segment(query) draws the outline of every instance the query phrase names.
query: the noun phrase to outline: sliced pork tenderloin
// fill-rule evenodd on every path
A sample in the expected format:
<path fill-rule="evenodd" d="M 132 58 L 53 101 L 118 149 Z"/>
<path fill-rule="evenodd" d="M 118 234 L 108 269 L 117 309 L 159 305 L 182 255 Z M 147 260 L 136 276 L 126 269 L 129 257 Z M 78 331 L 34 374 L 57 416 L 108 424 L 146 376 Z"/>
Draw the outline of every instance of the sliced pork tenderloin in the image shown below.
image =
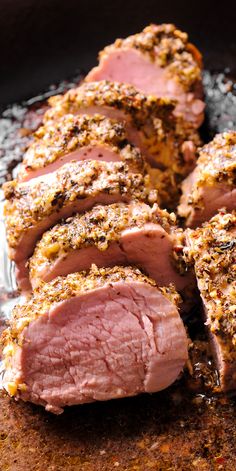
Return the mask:
<path fill-rule="evenodd" d="M 178 170 L 184 172 L 184 164 L 187 168 L 185 175 L 195 163 L 195 148 L 199 143 L 199 135 L 193 128 L 174 116 L 176 102 L 167 98 L 161 98 L 151 95 L 146 95 L 137 91 L 133 86 L 124 83 L 104 81 L 85 83 L 79 87 L 69 90 L 66 94 L 51 97 L 49 101 L 50 107 L 44 116 L 44 122 L 53 121 L 68 113 L 76 115 L 85 114 L 92 116 L 99 114 L 120 121 L 125 125 L 129 141 L 139 147 L 151 165 L 162 169 L 171 167 L 175 161 L 177 165 L 181 155 L 182 165 Z"/>
<path fill-rule="evenodd" d="M 236 212 L 228 213 L 222 211 L 201 227 L 195 230 L 187 229 L 187 239 L 189 247 L 187 254 L 189 259 L 193 261 L 198 284 L 203 303 L 207 327 L 212 345 L 219 373 L 222 390 L 227 391 L 232 393 L 236 393 Z"/>
<path fill-rule="evenodd" d="M 144 150 L 151 162 L 156 163 L 161 162 L 161 150 L 165 143 L 163 138 L 163 134 L 170 138 L 175 131 L 176 123 L 176 119 L 173 114 L 175 107 L 175 101 L 141 93 L 132 86 L 126 83 L 112 82 L 104 80 L 96 82 L 84 83 L 78 87 L 70 90 L 63 95 L 57 95 L 50 98 L 49 103 L 50 106 L 44 116 L 44 123 L 53 122 L 66 114 L 81 115 L 88 115 L 93 116 L 97 114 L 105 116 L 108 118 L 117 120 L 125 125 L 129 140 L 136 146 Z M 154 144 L 160 147 L 154 154 L 152 148 Z"/>
<path fill-rule="evenodd" d="M 165 286 L 172 282 L 178 290 L 182 291 L 189 285 L 191 276 L 187 271 L 186 266 L 183 262 L 183 231 L 177 228 L 174 214 L 161 209 L 155 204 L 152 208 L 144 203 L 136 202 L 134 203 L 118 203 L 106 206 L 97 206 L 82 215 L 77 215 L 54 227 L 43 235 L 37 246 L 29 264 L 30 270 L 30 278 L 33 288 L 37 287 L 42 280 L 48 282 L 58 276 L 89 269 L 94 262 L 99 267 L 111 267 L 115 265 L 135 265 L 156 281 L 158 285 Z"/>
<path fill-rule="evenodd" d="M 154 183 L 158 188 L 163 206 L 174 207 L 173 201 L 177 201 L 180 195 L 179 184 L 195 167 L 196 159 L 196 149 L 201 143 L 198 132 L 181 119 L 173 116 L 174 102 L 168 99 L 164 99 L 149 95 L 144 95 L 128 84 L 103 81 L 92 83 L 85 83 L 81 86 L 71 90 L 64 95 L 55 96 L 50 99 L 50 108 L 45 115 L 44 121 L 49 129 L 53 129 L 48 123 L 53 123 L 69 112 L 76 115 L 85 113 L 94 117 L 97 113 L 116 120 L 125 125 L 128 141 L 139 148 L 150 166 L 155 168 L 152 174 Z"/>
<path fill-rule="evenodd" d="M 4 387 L 11 396 L 42 405 L 49 411 L 60 414 L 65 406 L 132 396 L 144 392 L 152 393 L 164 389 L 174 382 L 183 368 L 188 356 L 188 341 L 184 326 L 178 312 L 177 305 L 178 296 L 172 287 L 158 288 L 155 282 L 141 274 L 137 269 L 116 267 L 112 269 L 98 269 L 94 266 L 88 275 L 78 274 L 69 275 L 65 278 L 60 277 L 47 284 L 42 284 L 25 304 L 15 307 L 9 328 L 3 335 L 5 372 L 4 377 Z"/>
<path fill-rule="evenodd" d="M 209 220 L 218 210 L 225 207 L 229 212 L 236 208 L 236 131 L 228 131 L 221 134 L 216 135 L 212 141 L 201 149 L 199 158 L 195 170 L 186 178 L 182 184 L 182 195 L 178 209 L 178 214 L 185 219 L 186 226 L 194 228 L 200 225 L 205 221 Z"/>
<path fill-rule="evenodd" d="M 24 156 L 18 176 L 18 181 L 26 181 L 55 171 L 67 162 L 78 160 L 122 161 L 133 167 L 135 171 L 144 172 L 144 160 L 139 150 L 130 143 L 128 141 L 126 130 L 122 123 L 99 115 L 91 116 L 84 115 L 80 116 L 75 116 L 70 114 L 66 114 L 54 122 L 48 122 L 37 130 L 34 136 L 34 139 Z"/>
<path fill-rule="evenodd" d="M 150 189 L 148 176 L 140 173 L 132 173 L 129 166 L 120 162 L 74 161 L 66 164 L 54 173 L 37 178 L 21 183 L 15 180 L 7 183 L 3 186 L 6 198 L 5 209 L 5 218 L 10 257 L 16 264 L 18 284 L 20 288 L 25 289 L 29 287 L 27 260 L 32 255 L 37 241 L 45 231 L 61 220 L 90 209 L 97 204 L 109 204 L 121 201 L 127 202 L 134 199 L 154 203 L 157 197 L 155 190 Z"/>
<path fill-rule="evenodd" d="M 164 24 L 160 25 L 150 25 L 141 32 L 125 39 L 117 39 L 115 43 L 105 48 L 99 55 L 99 65 L 90 71 L 86 78 L 87 82 L 105 80 L 130 83 L 143 93 L 177 99 L 176 115 L 181 115 L 197 129 L 203 121 L 205 105 L 202 100 L 203 95 L 201 74 L 202 66 L 201 54 L 194 45 L 188 42 L 188 35 L 180 31 L 172 24 Z"/>

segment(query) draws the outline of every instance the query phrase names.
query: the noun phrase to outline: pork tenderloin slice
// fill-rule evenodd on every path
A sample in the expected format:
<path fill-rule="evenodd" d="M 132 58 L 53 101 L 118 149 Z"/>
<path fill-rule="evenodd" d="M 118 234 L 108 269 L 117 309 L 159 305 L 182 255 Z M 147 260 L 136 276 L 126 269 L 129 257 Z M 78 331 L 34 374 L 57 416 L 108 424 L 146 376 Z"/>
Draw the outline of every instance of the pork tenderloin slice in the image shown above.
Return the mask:
<path fill-rule="evenodd" d="M 67 113 L 71 113 L 75 115 L 82 114 L 94 116 L 98 113 L 112 119 L 116 119 L 125 126 L 128 141 L 140 149 L 148 164 L 156 170 L 153 174 L 153 180 L 159 191 L 163 207 L 171 207 L 172 202 L 179 199 L 179 184 L 194 168 L 196 161 L 196 149 L 201 143 L 198 133 L 181 119 L 177 119 L 173 114 L 174 104 L 171 100 L 156 97 L 152 95 L 144 95 L 128 84 L 104 81 L 92 83 L 85 83 L 81 86 L 71 90 L 64 95 L 55 96 L 50 99 L 51 108 L 46 112 L 44 120 L 49 129 L 51 122 L 53 127 L 55 122 Z"/>
<path fill-rule="evenodd" d="M 189 259 L 193 261 L 199 290 L 202 298 L 207 328 L 212 345 L 217 367 L 218 367 L 221 386 L 222 390 L 234 393 L 236 392 L 236 212 L 228 213 L 222 211 L 201 227 L 195 230 L 186 229 L 187 240 L 189 248 L 187 254 Z"/>
<path fill-rule="evenodd" d="M 33 288 L 37 287 L 42 280 L 48 282 L 58 276 L 89 269 L 94 262 L 99 267 L 111 267 L 117 265 L 134 265 L 143 270 L 146 274 L 154 279 L 159 285 L 164 286 L 172 282 L 178 290 L 183 290 L 190 282 L 190 276 L 182 262 L 181 255 L 183 251 L 183 231 L 175 226 L 176 221 L 174 214 L 161 209 L 155 204 L 152 208 L 144 203 L 136 202 L 131 204 L 119 203 L 107 206 L 97 206 L 83 215 L 77 215 L 54 227 L 43 235 L 42 239 L 38 243 L 29 263 L 30 271 L 30 280 Z"/>
<path fill-rule="evenodd" d="M 99 115 L 91 116 L 84 115 L 76 116 L 67 114 L 53 122 L 49 121 L 43 126 L 36 131 L 33 142 L 29 147 L 24 156 L 18 176 L 18 181 L 26 181 L 55 171 L 66 163 L 75 160 L 123 161 L 131 166 L 135 171 L 144 172 L 144 160 L 139 150 L 129 143 L 125 128 L 122 123 Z"/>
<path fill-rule="evenodd" d="M 171 166 L 175 157 L 176 165 L 178 161 L 177 157 L 179 154 L 183 156 L 184 163 L 190 167 L 190 163 L 193 165 L 196 159 L 195 152 L 195 146 L 199 144 L 199 137 L 196 131 L 190 126 L 175 117 L 173 113 L 176 105 L 175 101 L 165 98 L 161 98 L 151 95 L 146 95 L 138 91 L 131 85 L 125 83 L 104 81 L 83 83 L 80 87 L 69 90 L 66 94 L 51 97 L 48 102 L 51 106 L 44 116 L 44 121 L 54 121 L 68 113 L 75 114 L 87 114 L 91 116 L 98 114 L 117 120 L 125 124 L 128 136 L 128 140 L 141 149 L 142 153 L 146 156 L 150 164 L 161 168 Z"/>
<path fill-rule="evenodd" d="M 124 39 L 117 39 L 114 44 L 105 48 L 99 55 L 99 65 L 90 71 L 86 78 L 87 82 L 105 80 L 125 82 L 134 86 L 143 93 L 171 98 L 178 101 L 175 112 L 176 116 L 181 115 L 187 121 L 197 128 L 202 124 L 204 116 L 204 108 L 201 73 L 202 67 L 201 54 L 193 45 L 188 42 L 188 35 L 180 31 L 172 24 L 164 24 L 162 25 L 151 25 L 145 28 L 142 32 Z"/>
<path fill-rule="evenodd" d="M 155 191 L 150 188 L 148 176 L 140 173 L 132 173 L 127 165 L 119 162 L 77 161 L 66 164 L 54 173 L 44 176 L 44 180 L 40 177 L 27 182 L 20 183 L 15 180 L 4 185 L 6 201 L 5 206 L 5 219 L 10 258 L 15 262 L 21 276 L 18 280 L 19 286 L 23 289 L 28 289 L 29 285 L 27 261 L 33 252 L 37 241 L 44 232 L 61 220 L 90 209 L 97 204 L 105 205 L 122 201 L 127 202 L 133 199 L 154 203 L 157 196 Z"/>
<path fill-rule="evenodd" d="M 4 387 L 12 396 L 44 406 L 49 411 L 60 414 L 65 406 L 132 396 L 144 392 L 150 393 L 164 389 L 174 382 L 183 368 L 188 356 L 188 344 L 186 332 L 178 312 L 176 303 L 178 296 L 172 287 L 158 288 L 154 282 L 143 275 L 136 269 L 128 268 L 98 269 L 94 267 L 87 276 L 77 273 L 64 278 L 60 277 L 48 284 L 42 284 L 27 303 L 15 308 L 9 329 L 3 334 L 5 371 L 4 378 Z"/>
<path fill-rule="evenodd" d="M 216 135 L 214 139 L 200 150 L 200 155 L 195 170 L 186 178 L 182 184 L 182 194 L 178 210 L 178 214 L 185 219 L 186 226 L 194 228 L 201 225 L 203 222 L 208 220 L 218 212 L 216 211 L 224 207 L 229 211 L 236 209 L 236 131 L 228 131 L 221 134 Z"/>

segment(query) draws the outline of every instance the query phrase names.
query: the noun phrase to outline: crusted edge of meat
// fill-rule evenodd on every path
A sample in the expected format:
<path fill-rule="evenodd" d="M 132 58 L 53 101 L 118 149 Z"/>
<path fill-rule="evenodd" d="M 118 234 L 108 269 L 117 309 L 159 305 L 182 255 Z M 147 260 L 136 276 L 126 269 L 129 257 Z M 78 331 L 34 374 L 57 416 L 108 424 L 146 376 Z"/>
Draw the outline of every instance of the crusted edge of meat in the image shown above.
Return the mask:
<path fill-rule="evenodd" d="M 63 95 L 58 95 L 54 96 L 49 99 L 49 104 L 51 108 L 47 110 L 44 116 L 44 121 L 54 119 L 67 113 L 73 113 L 79 108 L 94 106 L 108 106 L 120 110 L 129 115 L 134 125 L 138 128 L 146 124 L 146 122 L 151 116 L 163 120 L 163 126 L 167 129 L 174 127 L 175 119 L 173 113 L 177 101 L 166 98 L 159 98 L 152 95 L 146 95 L 136 90 L 136 88 L 128 84 L 103 80 L 100 81 L 84 83 L 78 87 L 70 90 Z"/>
<path fill-rule="evenodd" d="M 151 187 L 150 178 L 147 174 L 131 173 L 129 166 L 123 163 L 117 162 L 81 161 L 83 162 L 73 161 L 59 168 L 55 174 L 53 182 L 47 180 L 34 182 L 20 183 L 16 180 L 8 182 L 3 185 L 6 200 L 4 210 L 5 221 L 7 230 L 7 237 L 9 246 L 13 248 L 17 246 L 22 234 L 33 226 L 38 222 L 49 216 L 55 211 L 57 211 L 66 203 L 70 204 L 77 200 L 97 195 L 102 192 L 109 194 L 113 194 L 118 193 L 122 195 L 126 195 L 138 200 L 144 201 L 152 204 L 157 201 L 157 191 Z"/>
<path fill-rule="evenodd" d="M 80 147 L 98 145 L 104 145 L 112 150 L 112 151 L 121 155 L 122 159 L 128 163 L 136 164 L 137 168 L 141 170 L 144 166 L 144 160 L 139 150 L 130 144 L 127 139 L 127 134 L 124 126 L 121 122 L 98 115 L 92 116 L 82 115 L 76 116 L 71 114 L 67 114 L 52 122 L 48 121 L 35 132 L 33 141 L 24 156 L 23 160 L 24 170 L 35 170 L 46 166 L 52 163 L 62 156 L 72 152 Z"/>
<path fill-rule="evenodd" d="M 232 354 L 236 358 L 236 211 L 229 213 L 225 211 L 221 211 L 202 227 L 195 230 L 189 229 L 186 230 L 186 235 L 190 242 L 190 247 L 186 249 L 186 260 L 194 264 L 195 271 L 198 281 L 198 285 L 205 302 L 209 318 L 207 323 L 210 330 L 223 344 L 225 349 L 228 353 L 228 359 L 232 362 Z"/>
<path fill-rule="evenodd" d="M 199 151 L 199 157 L 197 161 L 197 165 L 195 171 L 197 174 L 190 193 L 187 198 L 187 205 L 194 207 L 201 207 L 202 194 L 199 190 L 205 186 L 212 186 L 216 184 L 223 184 L 233 188 L 236 186 L 236 131 L 228 131 L 216 135 L 212 141 L 202 147 Z"/>
<path fill-rule="evenodd" d="M 38 243 L 29 263 L 30 271 L 30 276 L 34 277 L 34 273 L 42 265 L 50 265 L 56 258 L 64 255 L 68 252 L 93 245 L 97 247 L 100 251 L 105 251 L 111 243 L 117 241 L 120 237 L 123 230 L 136 226 L 140 227 L 149 222 L 160 224 L 169 234 L 175 226 L 176 220 L 174 213 L 169 213 L 165 210 L 160 209 L 157 204 L 152 207 L 140 202 L 130 203 L 131 204 L 117 203 L 105 206 L 100 205 L 96 206 L 84 214 L 75 216 L 66 220 L 65 222 L 58 224 L 44 234 L 42 238 Z M 180 243 L 180 233 L 178 239 Z"/>

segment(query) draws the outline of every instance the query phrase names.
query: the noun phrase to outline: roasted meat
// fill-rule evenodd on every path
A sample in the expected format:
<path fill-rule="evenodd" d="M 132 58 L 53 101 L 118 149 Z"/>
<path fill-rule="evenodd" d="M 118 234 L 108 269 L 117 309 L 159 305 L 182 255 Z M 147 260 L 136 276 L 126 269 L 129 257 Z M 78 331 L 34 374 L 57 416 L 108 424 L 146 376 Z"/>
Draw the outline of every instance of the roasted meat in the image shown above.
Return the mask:
<path fill-rule="evenodd" d="M 236 131 L 229 131 L 218 135 L 208 144 L 201 149 L 196 169 L 186 178 L 182 185 L 182 195 L 178 209 L 179 216 L 186 218 L 186 225 L 193 228 L 198 226 L 203 222 L 208 220 L 220 209 L 225 207 L 229 212 L 236 208 Z"/>
<path fill-rule="evenodd" d="M 73 160 L 122 161 L 133 167 L 135 171 L 144 172 L 144 160 L 141 155 L 140 151 L 128 142 L 126 131 L 122 123 L 99 115 L 92 116 L 74 116 L 70 114 L 66 114 L 53 122 L 48 122 L 37 130 L 34 136 L 34 139 L 24 156 L 18 177 L 18 181 L 27 181 L 33 178 L 50 173 L 56 170 L 64 164 Z"/>
<path fill-rule="evenodd" d="M 220 212 L 201 228 L 195 230 L 187 229 L 187 237 L 189 248 L 187 254 L 189 259 L 193 261 L 199 288 L 203 303 L 207 328 L 208 329 L 219 372 L 221 386 L 224 391 L 236 392 L 236 212 L 230 213 Z"/>
<path fill-rule="evenodd" d="M 158 285 L 165 286 L 172 282 L 178 290 L 183 290 L 190 282 L 188 274 L 181 255 L 183 251 L 183 231 L 177 228 L 174 214 L 160 209 L 156 204 L 152 208 L 144 203 L 136 202 L 131 204 L 121 203 L 105 206 L 97 206 L 82 215 L 77 215 L 54 227 L 43 235 L 42 239 L 38 243 L 34 254 L 30 260 L 30 278 L 33 287 L 39 286 L 41 280 L 49 281 L 58 276 L 89 269 L 94 262 L 99 267 L 111 267 L 115 265 L 135 265 L 156 281 Z"/>
<path fill-rule="evenodd" d="M 144 95 L 128 84 L 103 81 L 92 83 L 85 83 L 81 86 L 71 90 L 64 95 L 55 96 L 50 99 L 51 108 L 46 112 L 44 121 L 49 129 L 53 130 L 53 123 L 67 113 L 76 115 L 85 113 L 93 117 L 97 113 L 117 120 L 125 125 L 128 141 L 140 149 L 150 166 L 155 168 L 150 172 L 154 183 L 158 189 L 163 207 L 174 207 L 180 195 L 179 183 L 194 169 L 196 158 L 196 149 L 200 144 L 199 134 L 195 130 L 173 114 L 174 104 L 171 100 Z"/>
<path fill-rule="evenodd" d="M 110 84 L 106 82 L 99 82 L 95 84 L 86 84 L 69 92 L 64 96 L 55 97 L 51 100 L 54 104 L 45 117 L 45 124 L 35 133 L 33 142 L 25 154 L 18 178 L 23 181 L 54 171 L 63 164 L 72 160 L 88 160 L 124 161 L 130 165 L 140 166 L 144 163 L 140 151 L 148 164 L 153 183 L 158 189 L 163 207 L 170 207 L 174 200 L 177 201 L 180 193 L 179 186 L 180 182 L 191 172 L 195 165 L 196 146 L 200 143 L 198 134 L 188 129 L 177 120 L 172 114 L 173 104 L 167 100 L 160 100 L 153 97 L 147 97 L 137 92 L 131 87 L 124 84 Z"/>
<path fill-rule="evenodd" d="M 64 95 L 55 96 L 50 98 L 49 102 L 51 106 L 45 115 L 44 122 L 53 121 L 68 113 L 75 114 L 87 114 L 91 116 L 98 114 L 120 121 L 125 125 L 129 141 L 139 148 L 152 166 L 165 169 L 175 165 L 179 172 L 187 174 L 195 161 L 195 146 L 199 144 L 199 137 L 196 131 L 181 120 L 176 118 L 173 113 L 176 104 L 173 100 L 147 95 L 137 91 L 133 86 L 123 83 L 102 81 L 98 82 L 85 83 L 79 87 L 69 91 Z"/>
<path fill-rule="evenodd" d="M 105 48 L 99 55 L 99 65 L 93 69 L 86 77 L 87 81 L 109 80 L 131 84 L 144 93 L 178 100 L 176 115 L 180 114 L 195 127 L 199 127 L 203 120 L 204 104 L 202 100 L 202 94 L 201 71 L 202 65 L 200 52 L 193 45 L 188 42 L 188 35 L 180 31 L 172 24 L 164 24 L 162 25 L 150 25 L 141 32 L 125 39 L 117 39 L 114 44 Z"/>
<path fill-rule="evenodd" d="M 133 199 L 154 203 L 156 199 L 156 190 L 150 190 L 148 176 L 140 173 L 132 173 L 126 164 L 119 162 L 79 161 L 72 162 L 66 164 L 54 173 L 37 178 L 21 183 L 15 180 L 5 184 L 4 188 L 6 200 L 5 207 L 5 216 L 10 258 L 15 261 L 18 272 L 18 284 L 23 290 L 28 284 L 28 271 L 26 267 L 27 259 L 32 255 L 37 241 L 45 231 L 61 220 L 69 217 L 76 213 L 83 212 L 91 208 L 96 204 L 109 204 L 121 201 L 127 202 Z"/>
<path fill-rule="evenodd" d="M 4 378 L 4 386 L 11 396 L 42 405 L 48 410 L 58 414 L 68 405 L 132 396 L 142 392 L 154 392 L 165 388 L 175 381 L 187 360 L 187 336 L 176 305 L 178 296 L 172 287 L 158 288 L 154 282 L 140 273 L 137 269 L 128 268 L 98 269 L 94 266 L 88 275 L 78 274 L 69 275 L 65 278 L 60 277 L 47 284 L 43 284 L 25 304 L 15 307 L 9 329 L 3 333 L 5 371 Z"/>

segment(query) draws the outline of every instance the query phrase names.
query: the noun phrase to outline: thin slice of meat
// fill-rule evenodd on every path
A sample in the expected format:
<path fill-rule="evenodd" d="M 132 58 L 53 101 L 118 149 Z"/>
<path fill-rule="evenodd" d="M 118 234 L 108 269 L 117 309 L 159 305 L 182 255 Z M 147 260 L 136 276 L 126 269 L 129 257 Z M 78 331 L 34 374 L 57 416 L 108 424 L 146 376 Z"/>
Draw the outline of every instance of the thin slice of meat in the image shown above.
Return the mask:
<path fill-rule="evenodd" d="M 156 281 L 158 285 L 165 286 L 172 282 L 179 291 L 183 290 L 190 282 L 190 277 L 183 262 L 183 231 L 177 228 L 174 214 L 161 209 L 155 204 L 152 208 L 144 203 L 137 202 L 133 203 L 118 203 L 106 206 L 97 206 L 83 215 L 77 215 L 54 227 L 43 235 L 42 239 L 38 243 L 34 254 L 30 260 L 30 278 L 33 288 L 37 287 L 42 280 L 48 282 L 58 276 L 89 269 L 94 262 L 99 267 L 111 267 L 117 265 L 135 265 Z"/>
<path fill-rule="evenodd" d="M 225 207 L 229 212 L 236 208 L 236 131 L 228 131 L 217 135 L 212 141 L 201 149 L 196 169 L 188 176 L 182 184 L 182 195 L 178 209 L 178 214 L 185 219 L 186 226 L 194 228 L 200 225 L 205 221 L 209 220 L 220 209 Z"/>
<path fill-rule="evenodd" d="M 11 396 L 42 405 L 49 411 L 60 414 L 64 406 L 131 396 L 144 392 L 150 393 L 164 389 L 174 382 L 183 368 L 188 356 L 188 339 L 176 305 L 178 296 L 172 287 L 158 288 L 155 282 L 141 274 L 137 269 L 116 267 L 112 269 L 98 269 L 94 266 L 88 276 L 79 273 L 69 275 L 65 278 L 60 277 L 47 284 L 43 284 L 24 305 L 18 305 L 14 310 L 9 329 L 3 333 L 5 371 L 4 378 L 4 387 Z"/>
<path fill-rule="evenodd" d="M 207 327 L 212 344 L 213 350 L 218 368 L 222 390 L 236 393 L 236 212 L 228 213 L 222 211 L 211 219 L 209 223 L 205 223 L 203 227 L 195 230 L 187 229 L 187 239 L 189 247 L 188 259 L 193 260 L 198 284 L 203 303 Z"/>
<path fill-rule="evenodd" d="M 134 171 L 144 172 L 144 160 L 139 150 L 130 143 L 128 141 L 126 130 L 122 123 L 99 115 L 91 117 L 86 115 L 76 116 L 67 114 L 53 122 L 48 122 L 37 130 L 34 136 L 34 139 L 24 156 L 18 176 L 18 181 L 26 181 L 55 171 L 67 162 L 78 160 L 122 161 L 133 167 Z"/>
<path fill-rule="evenodd" d="M 99 65 L 93 69 L 86 77 L 87 81 L 109 80 L 131 84 L 143 93 L 177 99 L 176 115 L 181 115 L 196 128 L 200 126 L 204 117 L 204 109 L 201 74 L 202 66 L 201 55 L 197 48 L 188 42 L 188 35 L 180 31 L 172 24 L 164 24 L 162 25 L 151 25 L 145 28 L 142 32 L 124 39 L 117 39 L 114 44 L 105 48 L 99 55 Z"/>
<path fill-rule="evenodd" d="M 18 281 L 20 288 L 25 289 L 29 286 L 27 260 L 32 255 L 37 241 L 45 231 L 61 220 L 90 209 L 97 204 L 109 204 L 121 201 L 127 202 L 133 199 L 154 203 L 157 196 L 155 190 L 150 189 L 148 176 L 140 173 L 132 173 L 128 165 L 118 162 L 78 161 L 64 164 L 60 169 L 53 173 L 29 181 L 21 183 L 15 180 L 4 185 L 4 190 L 6 199 L 5 208 L 5 218 L 10 258 L 16 262 L 16 267 L 19 274 Z"/>

